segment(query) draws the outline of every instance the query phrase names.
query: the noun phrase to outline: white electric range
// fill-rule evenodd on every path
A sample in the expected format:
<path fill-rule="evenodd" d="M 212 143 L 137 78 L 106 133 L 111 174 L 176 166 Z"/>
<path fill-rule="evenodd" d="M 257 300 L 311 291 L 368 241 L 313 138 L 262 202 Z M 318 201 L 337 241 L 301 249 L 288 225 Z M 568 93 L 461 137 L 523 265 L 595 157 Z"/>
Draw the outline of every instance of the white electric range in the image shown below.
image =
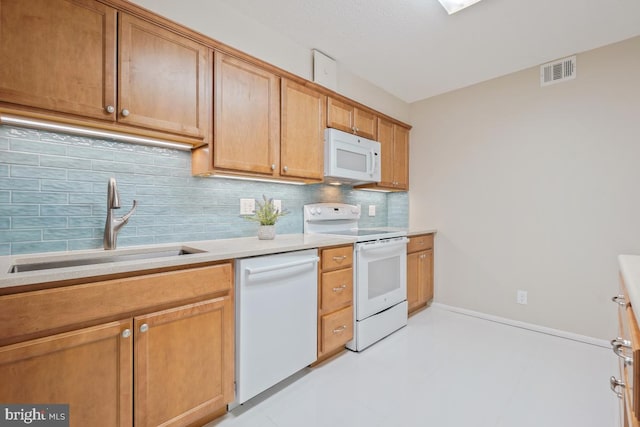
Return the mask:
<path fill-rule="evenodd" d="M 406 277 L 406 247 L 407 243 L 406 230 L 386 228 L 359 228 L 358 223 L 361 215 L 359 206 L 339 203 L 317 203 L 304 206 L 304 234 L 322 234 L 355 237 L 354 252 L 354 339 L 347 344 L 347 348 L 356 351 L 362 350 L 407 324 Z"/>

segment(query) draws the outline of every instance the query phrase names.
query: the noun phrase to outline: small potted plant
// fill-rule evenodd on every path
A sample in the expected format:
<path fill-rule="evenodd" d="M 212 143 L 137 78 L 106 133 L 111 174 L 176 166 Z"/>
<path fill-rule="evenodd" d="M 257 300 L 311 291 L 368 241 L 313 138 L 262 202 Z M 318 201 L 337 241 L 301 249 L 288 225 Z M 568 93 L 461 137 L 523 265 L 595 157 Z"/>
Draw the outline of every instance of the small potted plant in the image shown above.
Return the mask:
<path fill-rule="evenodd" d="M 272 197 L 268 199 L 263 194 L 263 202 L 256 200 L 257 207 L 254 214 L 245 218 L 248 220 L 258 222 L 260 225 L 258 232 L 258 238 L 261 240 L 271 240 L 275 238 L 275 225 L 278 219 L 289 212 L 285 210 L 281 211 L 275 207 Z"/>

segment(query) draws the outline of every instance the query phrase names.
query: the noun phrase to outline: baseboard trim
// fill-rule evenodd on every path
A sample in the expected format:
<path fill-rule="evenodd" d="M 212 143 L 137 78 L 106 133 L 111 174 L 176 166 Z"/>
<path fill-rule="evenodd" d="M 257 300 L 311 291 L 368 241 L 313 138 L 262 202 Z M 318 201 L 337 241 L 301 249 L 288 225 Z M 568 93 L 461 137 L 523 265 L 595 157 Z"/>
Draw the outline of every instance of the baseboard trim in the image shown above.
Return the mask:
<path fill-rule="evenodd" d="M 534 324 L 501 317 L 462 308 L 434 302 L 430 305 L 433 307 L 438 307 L 445 310 L 486 320 L 511 326 L 559 337 L 605 348 L 612 348 L 608 341 L 565 331 L 546 327 Z"/>

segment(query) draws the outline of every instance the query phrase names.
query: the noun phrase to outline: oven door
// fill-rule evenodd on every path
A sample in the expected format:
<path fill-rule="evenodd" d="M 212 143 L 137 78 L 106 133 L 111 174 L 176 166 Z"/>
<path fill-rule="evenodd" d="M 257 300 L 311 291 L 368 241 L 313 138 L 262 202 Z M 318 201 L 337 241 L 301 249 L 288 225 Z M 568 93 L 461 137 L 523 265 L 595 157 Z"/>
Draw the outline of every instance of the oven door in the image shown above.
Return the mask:
<path fill-rule="evenodd" d="M 387 239 L 371 242 L 357 243 L 355 247 L 356 259 L 356 319 L 359 321 L 406 300 L 406 247 L 408 239 L 404 237 Z"/>

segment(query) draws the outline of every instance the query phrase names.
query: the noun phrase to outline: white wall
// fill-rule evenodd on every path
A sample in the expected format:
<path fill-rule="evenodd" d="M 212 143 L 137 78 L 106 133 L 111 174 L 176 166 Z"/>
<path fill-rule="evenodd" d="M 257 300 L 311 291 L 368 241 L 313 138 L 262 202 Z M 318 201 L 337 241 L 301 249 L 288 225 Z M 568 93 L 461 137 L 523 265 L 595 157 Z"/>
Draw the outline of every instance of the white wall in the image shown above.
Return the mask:
<path fill-rule="evenodd" d="M 132 2 L 226 44 L 308 80 L 312 80 L 312 54 L 311 50 L 246 16 L 220 1 L 204 0 L 177 1 L 173 0 L 132 0 Z M 354 74 L 338 63 L 337 79 L 338 83 L 337 92 L 401 121 L 409 122 L 409 105 L 405 102 Z"/>
<path fill-rule="evenodd" d="M 543 88 L 539 85 L 539 67 L 530 69 L 412 104 L 410 223 L 413 227 L 438 228 L 435 260 L 436 300 L 442 303 L 599 338 L 612 338 L 616 331 L 616 309 L 609 299 L 617 290 L 617 254 L 640 252 L 640 38 L 636 38 L 578 55 L 576 80 Z M 517 289 L 527 290 L 529 302 L 527 306 L 515 304 Z"/>

